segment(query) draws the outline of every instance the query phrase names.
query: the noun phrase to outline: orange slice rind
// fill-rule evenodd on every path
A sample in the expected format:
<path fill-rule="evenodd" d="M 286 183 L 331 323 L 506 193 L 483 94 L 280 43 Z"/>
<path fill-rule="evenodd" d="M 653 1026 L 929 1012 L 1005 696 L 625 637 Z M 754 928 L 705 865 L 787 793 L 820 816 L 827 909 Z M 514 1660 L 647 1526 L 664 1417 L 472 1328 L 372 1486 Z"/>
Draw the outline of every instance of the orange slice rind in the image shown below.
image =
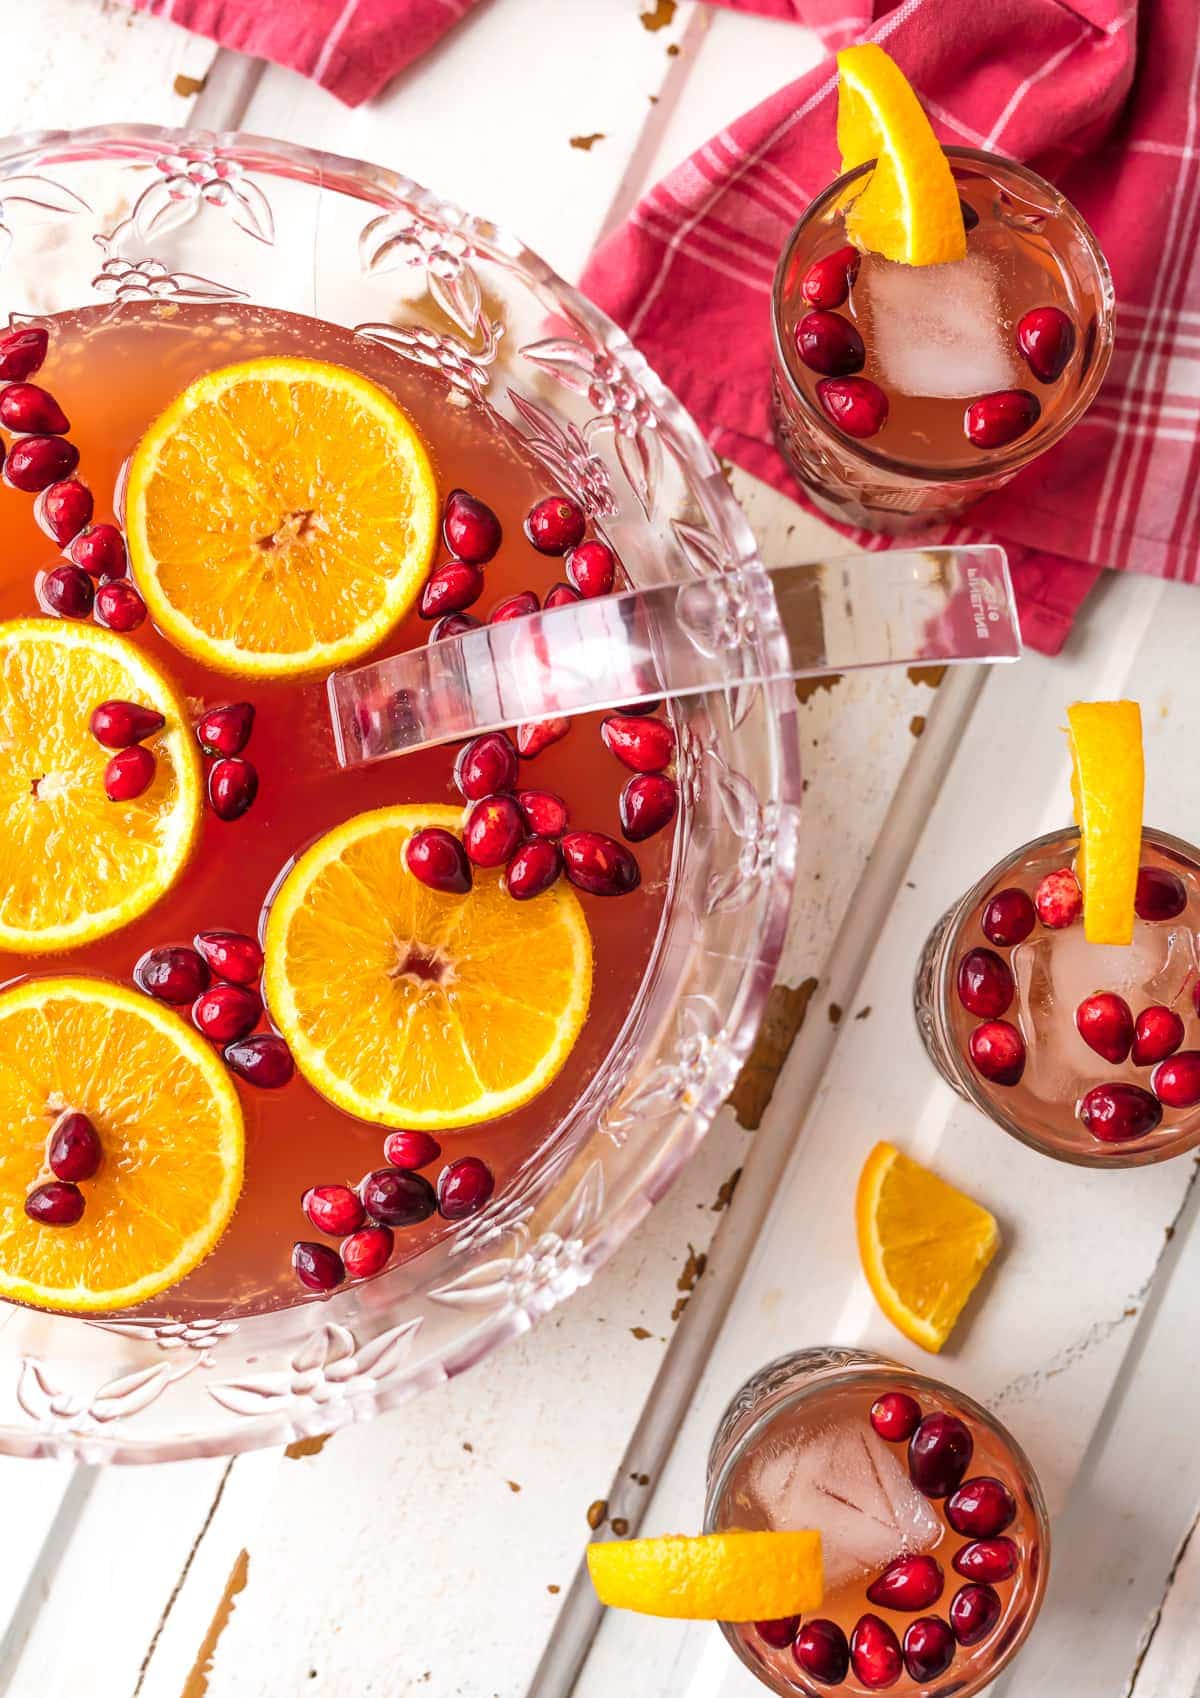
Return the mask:
<path fill-rule="evenodd" d="M 1141 847 L 1144 794 L 1144 757 L 1140 707 L 1135 701 L 1075 703 L 1068 708 L 1068 731 L 1072 760 L 1072 796 L 1080 837 L 1076 873 L 1082 891 L 1085 935 L 1089 943 L 1127 945 L 1132 942 L 1135 914 L 1134 904 Z"/>
<path fill-rule="evenodd" d="M 587 1547 L 588 1568 L 598 1598 L 604 1605 L 662 1617 L 739 1622 L 774 1619 L 818 1609 L 823 1595 L 821 1536 L 815 1530 L 730 1531 L 689 1537 L 679 1536 L 594 1543 Z"/>
<path fill-rule="evenodd" d="M 940 1351 L 974 1289 L 995 1254 L 1000 1242 L 997 1222 L 986 1209 L 885 1141 L 873 1148 L 860 1172 L 856 1200 L 856 1229 L 862 1271 L 881 1310 L 905 1337 L 929 1352 Z"/>
<path fill-rule="evenodd" d="M 875 160 L 874 171 L 845 214 L 846 231 L 855 245 L 891 260 L 918 267 L 965 259 L 966 239 L 962 211 L 949 162 L 912 87 L 893 60 L 875 44 L 867 42 L 838 52 L 838 138 L 843 173 Z"/>

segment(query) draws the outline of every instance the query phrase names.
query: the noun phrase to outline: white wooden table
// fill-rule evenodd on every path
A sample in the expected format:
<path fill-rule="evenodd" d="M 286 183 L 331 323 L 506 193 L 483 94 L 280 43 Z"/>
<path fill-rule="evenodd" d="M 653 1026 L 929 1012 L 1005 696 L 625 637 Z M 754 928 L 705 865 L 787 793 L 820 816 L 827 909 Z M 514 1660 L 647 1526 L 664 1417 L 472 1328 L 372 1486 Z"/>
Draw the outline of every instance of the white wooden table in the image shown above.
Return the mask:
<path fill-rule="evenodd" d="M 1150 821 L 1198 837 L 1196 591 L 1129 578 L 1104 585 L 1063 657 L 980 675 L 856 677 L 805 694 L 806 817 L 791 940 L 755 1068 L 676 1188 L 588 1290 L 483 1368 L 376 1422 L 277 1453 L 119 1471 L 0 1460 L 0 1698 L 300 1698 L 613 1698 L 751 1698 L 759 1691 L 712 1630 L 612 1616 L 598 1629 L 578 1571 L 594 1502 L 652 1532 L 698 1525 L 707 1441 L 725 1399 L 763 1359 L 803 1343 L 862 1341 L 914 1362 L 917 1356 L 875 1312 L 856 1269 L 850 1203 L 857 1164 L 877 1137 L 894 1138 L 987 1201 L 1003 1221 L 1007 1250 L 941 1364 L 945 1374 L 1001 1412 L 1033 1454 L 1057 1521 L 1050 1598 L 1031 1644 L 997 1690 L 1005 1698 L 1190 1698 L 1200 1681 L 1200 1451 L 1193 1426 L 1200 1352 L 1200 1248 L 1191 1160 L 1122 1175 L 1089 1174 L 1040 1160 L 993 1131 L 937 1081 L 916 1043 L 908 987 L 919 944 L 944 903 L 1006 847 L 1064 818 L 1064 704 L 1079 696 L 1139 695 L 1148 727 Z M 490 0 L 376 104 L 351 114 L 295 76 L 230 54 L 110 0 L 7 0 L 3 44 L 6 129 L 57 127 L 118 119 L 252 130 L 379 160 L 512 227 L 568 276 L 647 184 L 748 104 L 816 63 L 820 45 L 802 29 L 662 0 Z M 782 498 L 734 474 L 768 560 L 796 559 L 822 531 Z"/>

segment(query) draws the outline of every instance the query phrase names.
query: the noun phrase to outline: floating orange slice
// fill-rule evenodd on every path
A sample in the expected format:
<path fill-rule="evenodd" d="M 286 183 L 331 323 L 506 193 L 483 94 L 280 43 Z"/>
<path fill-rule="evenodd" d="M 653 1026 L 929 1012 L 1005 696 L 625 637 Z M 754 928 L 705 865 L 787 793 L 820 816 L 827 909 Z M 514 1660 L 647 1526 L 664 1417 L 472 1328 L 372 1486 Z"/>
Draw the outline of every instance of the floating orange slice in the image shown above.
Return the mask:
<path fill-rule="evenodd" d="M 856 1201 L 856 1224 L 860 1261 L 870 1288 L 884 1314 L 907 1338 L 932 1353 L 940 1350 L 1000 1243 L 997 1222 L 987 1210 L 885 1141 L 872 1149 L 860 1173 Z"/>
<path fill-rule="evenodd" d="M 931 265 L 963 259 L 967 251 L 962 209 L 948 161 L 915 92 L 895 63 L 879 46 L 868 42 L 837 53 L 839 78 L 837 132 L 843 172 L 875 160 L 875 169 L 846 214 L 846 231 L 858 246 L 892 260 L 911 265 Z"/>
<path fill-rule="evenodd" d="M 0 1298 L 46 1308 L 91 1311 L 119 1310 L 141 1302 L 178 1281 L 212 1250 L 232 1215 L 243 1180 L 243 1122 L 238 1097 L 220 1057 L 177 1014 L 143 995 L 105 980 L 82 977 L 29 979 L 0 994 L 0 1111 L 5 1131 L 0 1157 Z M 37 1224 L 24 1213 L 24 1198 L 35 1183 L 50 1176 L 44 1165 L 48 1135 L 57 1118 L 68 1109 L 88 1115 L 99 1135 L 103 1156 L 97 1175 L 80 1184 L 86 1200 L 82 1218 L 71 1227 Z"/>
<path fill-rule="evenodd" d="M 679 1536 L 594 1543 L 587 1547 L 588 1568 L 597 1596 L 605 1605 L 663 1617 L 739 1622 L 774 1619 L 818 1609 L 823 1595 L 821 1536 L 815 1530 L 732 1531 L 689 1537 Z"/>
<path fill-rule="evenodd" d="M 1082 890 L 1085 937 L 1091 943 L 1125 945 L 1132 943 L 1143 816 L 1144 762 L 1140 706 L 1134 701 L 1075 703 L 1067 709 L 1072 762 L 1072 792 L 1080 839 L 1076 872 Z"/>
<path fill-rule="evenodd" d="M 133 570 L 156 623 L 179 648 L 220 671 L 268 677 L 330 670 L 378 645 L 410 607 L 428 571 L 437 538 L 438 495 L 430 459 L 409 417 L 387 394 L 354 371 L 314 360 L 273 356 L 223 368 L 195 380 L 148 429 L 133 454 L 127 486 L 125 516 Z"/>

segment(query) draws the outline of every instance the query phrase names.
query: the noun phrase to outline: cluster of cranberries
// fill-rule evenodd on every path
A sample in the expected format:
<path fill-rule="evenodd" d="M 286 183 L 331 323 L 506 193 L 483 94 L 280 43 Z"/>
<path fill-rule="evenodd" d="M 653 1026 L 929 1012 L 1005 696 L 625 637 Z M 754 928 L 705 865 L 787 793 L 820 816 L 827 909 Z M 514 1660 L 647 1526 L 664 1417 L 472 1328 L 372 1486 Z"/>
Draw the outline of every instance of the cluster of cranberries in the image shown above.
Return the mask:
<path fill-rule="evenodd" d="M 162 713 L 145 705 L 112 698 L 95 706 L 89 720 L 91 734 L 106 748 L 116 751 L 106 766 L 103 779 L 106 795 L 113 802 L 128 802 L 142 795 L 152 783 L 156 770 L 156 757 L 146 742 L 165 727 Z M 208 710 L 196 724 L 196 737 L 204 753 L 213 758 L 208 775 L 208 797 L 212 810 L 221 820 L 234 821 L 247 811 L 258 793 L 258 776 L 253 764 L 240 756 L 253 730 L 255 711 L 251 702 L 239 702 Z"/>
<path fill-rule="evenodd" d="M 40 1225 L 69 1226 L 79 1222 L 85 1210 L 85 1196 L 79 1185 L 96 1174 L 102 1159 L 101 1143 L 93 1122 L 81 1112 L 69 1110 L 60 1115 L 49 1133 L 45 1162 L 54 1178 L 40 1181 L 27 1194 L 24 1204 L 25 1214 Z"/>
<path fill-rule="evenodd" d="M 35 514 L 41 527 L 64 552 L 67 560 L 40 573 L 35 588 L 42 610 L 64 618 L 85 619 L 93 615 L 99 624 L 122 633 L 136 629 L 146 618 L 145 602 L 127 576 L 126 545 L 119 529 L 111 523 L 92 524 L 94 505 L 89 487 L 76 476 L 80 451 L 67 439 L 71 423 L 53 395 L 29 379 L 40 370 L 49 349 L 48 333 L 42 326 L 24 325 L 0 337 L 0 427 L 11 435 L 6 448 L 0 448 L 4 479 L 10 486 L 36 496 Z"/>
<path fill-rule="evenodd" d="M 812 262 L 801 280 L 800 293 L 809 308 L 793 331 L 797 354 L 806 367 L 820 375 L 815 394 L 824 413 L 843 433 L 861 440 L 875 436 L 885 425 L 889 411 L 888 395 L 880 385 L 860 375 L 868 356 L 863 340 L 853 321 L 835 310 L 846 302 L 858 273 L 862 255 L 853 246 L 844 246 Z M 996 391 L 973 400 L 965 410 L 962 429 L 973 446 L 984 450 L 1005 447 L 1027 433 L 1041 416 L 1041 405 L 1036 395 L 1025 388 Z M 1070 316 L 1054 305 L 1034 307 L 1018 321 L 1016 344 L 1033 376 L 1043 385 L 1055 383 L 1068 365 L 1077 340 Z M 964 221 L 969 231 L 979 219 L 964 202 Z"/>
<path fill-rule="evenodd" d="M 1160 1125 L 1164 1108 L 1187 1109 L 1200 1103 L 1200 1049 L 1183 1050 L 1186 1024 L 1176 1008 L 1154 1003 L 1135 1015 L 1123 997 L 1102 990 L 1084 998 L 1075 1011 L 1075 1025 L 1085 1044 L 1111 1064 L 1150 1068 L 1149 1089 L 1127 1081 L 1106 1082 L 1088 1089 L 1077 1106 L 1077 1115 L 1090 1135 L 1105 1143 L 1123 1143 L 1146 1136 Z M 961 1005 L 983 1022 L 970 1033 L 967 1052 L 977 1072 L 993 1083 L 1009 1087 L 1020 1081 L 1027 1061 L 1025 1041 L 1016 1026 L 1002 1018 L 1014 998 L 1015 984 L 1010 964 L 992 949 L 979 947 L 968 950 L 958 964 L 957 991 Z M 1073 871 L 1066 867 L 1045 875 L 1031 896 L 1018 886 L 1000 890 L 985 903 L 980 922 L 985 937 L 999 948 L 1010 949 L 1027 939 L 1038 922 L 1055 931 L 1076 924 L 1083 912 L 1082 894 Z M 1138 870 L 1134 911 L 1143 922 L 1160 923 L 1177 918 L 1187 906 L 1187 890 L 1181 878 L 1166 868 L 1145 865 Z M 1200 980 L 1192 989 L 1193 1007 L 1200 1016 Z"/>
<path fill-rule="evenodd" d="M 175 1007 L 190 1006 L 191 1021 L 206 1038 L 221 1047 L 224 1060 L 232 1072 L 255 1086 L 274 1090 L 287 1085 L 294 1075 L 294 1062 L 286 1041 L 273 1031 L 256 1031 L 264 1012 L 259 986 L 263 967 L 262 948 L 252 936 L 234 931 L 215 930 L 197 933 L 191 946 L 179 944 L 158 946 L 145 951 L 133 968 L 133 980 L 144 993 Z"/>
<path fill-rule="evenodd" d="M 873 1691 L 893 1686 L 904 1673 L 923 1685 L 938 1679 L 950 1668 L 959 1647 L 975 1647 L 995 1628 L 1004 1608 L 995 1584 L 1011 1579 L 1020 1565 L 1021 1552 L 1006 1530 L 1016 1518 L 1017 1506 L 1009 1486 L 991 1475 L 964 1479 L 974 1449 L 970 1430 L 960 1418 L 938 1410 L 923 1417 L 918 1402 L 905 1392 L 889 1392 L 878 1398 L 869 1411 L 872 1428 L 888 1443 L 908 1443 L 908 1471 L 915 1487 L 931 1500 L 940 1501 L 948 1527 L 966 1540 L 950 1559 L 954 1570 L 964 1581 L 950 1601 L 946 1616 L 919 1613 L 931 1609 L 942 1596 L 946 1581 L 942 1565 L 930 1554 L 901 1555 L 890 1562 L 866 1589 L 867 1601 L 885 1610 L 916 1616 L 900 1635 L 882 1615 L 862 1613 L 849 1635 L 833 1620 L 819 1617 L 802 1624 L 798 1616 L 754 1623 L 757 1634 L 771 1649 L 789 1649 L 800 1670 L 821 1685 L 839 1685 L 852 1669 L 859 1684 Z"/>
<path fill-rule="evenodd" d="M 203 753 L 211 759 L 207 787 L 210 807 L 220 820 L 232 821 L 241 817 L 252 805 L 257 795 L 259 783 L 257 769 L 242 755 L 254 727 L 255 709 L 251 702 L 241 701 L 212 708 L 206 711 L 195 726 L 196 736 Z"/>
<path fill-rule="evenodd" d="M 379 1272 L 389 1261 L 394 1245 L 394 1229 L 416 1226 L 437 1213 L 450 1222 L 464 1219 L 481 1209 L 494 1192 L 494 1176 L 485 1162 L 474 1156 L 459 1157 L 442 1168 L 435 1185 L 418 1170 L 432 1165 L 441 1155 L 441 1146 L 429 1134 L 418 1130 L 400 1130 L 390 1133 L 383 1144 L 386 1165 L 370 1172 L 354 1187 L 342 1183 L 313 1185 L 303 1195 L 302 1208 L 310 1224 L 319 1232 L 341 1240 L 339 1251 L 318 1241 L 299 1240 L 293 1247 L 292 1265 L 298 1280 L 308 1291 L 329 1292 L 348 1279 L 359 1280 Z"/>

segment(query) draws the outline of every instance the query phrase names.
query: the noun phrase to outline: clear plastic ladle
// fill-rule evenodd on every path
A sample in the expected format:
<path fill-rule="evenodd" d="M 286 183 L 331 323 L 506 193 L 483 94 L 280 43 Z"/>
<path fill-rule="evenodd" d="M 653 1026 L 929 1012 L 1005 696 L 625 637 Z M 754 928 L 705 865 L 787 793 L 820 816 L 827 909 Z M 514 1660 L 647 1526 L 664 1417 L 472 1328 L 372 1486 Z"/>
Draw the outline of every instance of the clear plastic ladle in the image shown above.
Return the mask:
<path fill-rule="evenodd" d="M 984 545 L 883 552 L 767 569 L 761 566 L 592 599 L 473 630 L 329 677 L 328 688 L 338 762 L 346 767 L 531 721 L 747 685 L 885 665 L 1007 661 L 1020 655 L 1019 626 L 1003 548 Z"/>

